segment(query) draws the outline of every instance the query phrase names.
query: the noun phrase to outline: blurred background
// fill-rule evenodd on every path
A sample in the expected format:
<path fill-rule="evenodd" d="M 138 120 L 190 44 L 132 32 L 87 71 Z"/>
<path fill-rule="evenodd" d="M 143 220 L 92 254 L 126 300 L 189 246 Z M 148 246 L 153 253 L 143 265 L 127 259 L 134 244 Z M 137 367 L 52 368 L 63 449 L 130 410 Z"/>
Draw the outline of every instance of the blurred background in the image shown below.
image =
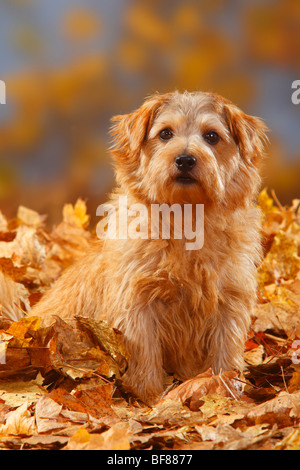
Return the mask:
<path fill-rule="evenodd" d="M 226 96 L 248 113 L 263 117 L 270 129 L 270 143 L 263 182 L 269 189 L 273 188 L 282 204 L 290 204 L 292 198 L 300 198 L 300 106 L 291 104 L 292 82 L 300 77 L 300 0 L 59 0 L 0 0 L 0 78 L 6 82 L 6 105 L 0 104 L 0 208 L 9 218 L 15 215 L 17 207 L 21 204 L 46 214 L 50 225 L 61 219 L 61 210 L 64 203 L 75 202 L 78 197 L 85 198 L 93 223 L 97 206 L 105 200 L 114 183 L 108 150 L 109 143 L 108 130 L 111 115 L 129 112 L 140 106 L 145 96 L 155 92 L 194 90 L 213 91 Z"/>

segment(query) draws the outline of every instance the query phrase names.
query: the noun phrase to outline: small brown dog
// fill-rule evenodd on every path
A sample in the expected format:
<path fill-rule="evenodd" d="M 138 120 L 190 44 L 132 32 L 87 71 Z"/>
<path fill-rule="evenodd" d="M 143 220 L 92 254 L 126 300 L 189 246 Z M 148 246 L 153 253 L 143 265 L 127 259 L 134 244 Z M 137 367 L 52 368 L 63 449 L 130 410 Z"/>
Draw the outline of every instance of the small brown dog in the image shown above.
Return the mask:
<path fill-rule="evenodd" d="M 204 244 L 200 250 L 186 250 L 186 238 L 136 238 L 112 239 L 106 234 L 90 252 L 64 274 L 33 309 L 31 315 L 70 317 L 77 314 L 105 320 L 123 332 L 130 358 L 125 380 L 143 400 L 151 402 L 161 396 L 165 372 L 171 372 L 183 379 L 188 379 L 211 367 L 216 372 L 234 369 L 242 370 L 244 343 L 251 316 L 256 300 L 256 265 L 260 259 L 260 212 L 253 206 L 260 179 L 258 170 L 262 155 L 263 144 L 266 137 L 266 127 L 260 119 L 246 115 L 226 99 L 211 93 L 174 93 L 150 97 L 136 112 L 113 118 L 114 145 L 112 149 L 118 187 L 111 197 L 110 203 L 118 210 L 118 198 L 126 195 L 129 204 L 142 203 L 148 210 L 154 204 L 204 205 Z"/>

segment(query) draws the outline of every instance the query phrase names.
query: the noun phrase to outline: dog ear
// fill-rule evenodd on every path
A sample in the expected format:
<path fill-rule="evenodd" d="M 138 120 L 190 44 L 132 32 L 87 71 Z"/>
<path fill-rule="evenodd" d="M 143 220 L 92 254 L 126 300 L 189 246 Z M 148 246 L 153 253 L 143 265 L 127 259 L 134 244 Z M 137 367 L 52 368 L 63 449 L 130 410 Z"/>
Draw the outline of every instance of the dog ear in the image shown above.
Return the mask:
<path fill-rule="evenodd" d="M 264 145 L 268 142 L 267 131 L 269 130 L 262 120 L 256 117 L 247 115 L 238 108 L 238 107 L 231 103 L 226 103 L 224 106 L 226 120 L 230 131 L 234 139 L 240 150 L 241 157 L 246 161 L 255 165 L 258 166 L 262 158 Z"/>
<path fill-rule="evenodd" d="M 167 101 L 169 94 L 162 95 L 156 94 L 146 100 L 142 106 L 131 114 L 121 115 L 114 116 L 111 120 L 114 124 L 110 130 L 114 142 L 111 148 L 114 157 L 121 157 L 132 160 L 132 159 L 136 158 L 139 153 L 158 110 L 163 103 Z"/>

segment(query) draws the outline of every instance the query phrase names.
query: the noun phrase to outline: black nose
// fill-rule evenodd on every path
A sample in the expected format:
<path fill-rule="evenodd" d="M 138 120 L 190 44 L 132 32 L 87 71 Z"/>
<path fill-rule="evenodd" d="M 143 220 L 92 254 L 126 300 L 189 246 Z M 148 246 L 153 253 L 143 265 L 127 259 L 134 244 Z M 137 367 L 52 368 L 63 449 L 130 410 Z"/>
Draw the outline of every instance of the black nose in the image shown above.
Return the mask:
<path fill-rule="evenodd" d="M 196 164 L 197 161 L 195 157 L 191 155 L 185 154 L 180 154 L 182 155 L 178 155 L 175 159 L 175 164 L 178 169 L 183 172 L 188 172 L 193 169 L 193 168 Z"/>

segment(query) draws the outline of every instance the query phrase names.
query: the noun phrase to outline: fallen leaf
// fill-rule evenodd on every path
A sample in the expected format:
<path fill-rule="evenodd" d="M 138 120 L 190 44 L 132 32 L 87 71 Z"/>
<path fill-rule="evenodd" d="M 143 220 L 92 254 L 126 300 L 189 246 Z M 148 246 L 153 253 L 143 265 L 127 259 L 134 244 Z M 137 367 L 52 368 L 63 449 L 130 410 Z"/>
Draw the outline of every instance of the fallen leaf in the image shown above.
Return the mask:
<path fill-rule="evenodd" d="M 135 419 L 144 424 L 144 422 L 158 425 L 169 426 L 176 426 L 180 427 L 204 422 L 202 413 L 196 413 L 190 410 L 189 408 L 182 404 L 180 400 L 175 401 L 170 399 L 166 397 L 165 399 L 159 402 L 151 409 L 147 411 L 143 410 L 141 413 L 136 415 Z"/>
<path fill-rule="evenodd" d="M 59 449 L 65 445 L 66 445 L 68 441 L 68 437 L 64 436 L 42 434 L 40 435 L 34 435 L 28 438 L 22 438 L 22 449 L 32 448 L 37 449 L 48 449 L 55 450 Z"/>
<path fill-rule="evenodd" d="M 84 317 L 76 316 L 76 320 L 80 323 L 79 324 L 90 332 L 96 340 L 100 347 L 102 351 L 107 352 L 117 364 L 119 368 L 122 375 L 125 371 L 127 367 L 127 361 L 128 355 L 123 342 L 123 336 L 121 332 L 116 329 L 111 327 L 104 321 L 96 321 L 92 319 Z"/>
<path fill-rule="evenodd" d="M 0 399 L 4 400 L 7 405 L 11 407 L 17 407 L 21 405 L 26 401 L 28 406 L 36 403 L 45 392 L 47 391 L 42 388 L 41 384 L 43 380 L 39 375 L 36 379 L 30 381 L 14 380 L 0 380 Z"/>
<path fill-rule="evenodd" d="M 233 379 L 238 379 L 238 374 L 233 371 L 226 372 L 216 375 L 213 374 L 211 368 L 208 371 L 204 372 L 191 379 L 184 382 L 166 395 L 165 399 L 179 400 L 183 403 L 186 403 L 194 412 L 198 409 L 201 402 L 201 397 L 211 394 L 217 394 L 221 396 L 237 399 L 241 396 L 241 389 L 240 382 Z"/>
<path fill-rule="evenodd" d="M 296 279 L 297 276 L 300 270 L 300 258 L 298 255 L 298 243 L 296 239 L 287 232 L 280 230 L 275 237 L 272 246 L 258 270 L 258 279 L 261 285 L 268 284 L 274 282 L 280 282 L 281 280 Z"/>
<path fill-rule="evenodd" d="M 280 334 L 284 333 L 288 336 L 298 328 L 300 320 L 299 311 L 299 305 L 291 304 L 288 302 L 268 302 L 257 306 L 254 313 L 255 319 L 253 323 L 253 329 L 255 332 L 266 331 L 271 331 L 280 335 Z"/>
<path fill-rule="evenodd" d="M 199 408 L 202 414 L 204 422 L 211 421 L 215 423 L 220 422 L 221 425 L 224 420 L 225 415 L 225 422 L 229 419 L 234 422 L 236 420 L 243 419 L 252 408 L 252 404 L 240 400 L 236 401 L 231 398 L 227 397 L 223 397 L 216 394 L 201 397 L 203 398 Z"/>
<path fill-rule="evenodd" d="M 219 423 L 216 427 L 204 424 L 200 426 L 195 426 L 196 431 L 197 431 L 203 441 L 208 441 L 206 440 L 214 441 L 214 444 L 229 442 L 235 440 L 239 440 L 246 435 L 239 430 L 233 428 L 231 425 L 227 424 L 220 425 Z"/>
<path fill-rule="evenodd" d="M 39 399 L 35 407 L 35 419 L 38 433 L 43 433 L 62 428 L 66 427 L 66 422 L 59 418 L 62 409 L 62 405 L 60 405 L 46 395 Z"/>
<path fill-rule="evenodd" d="M 5 424 L 0 425 L 0 434 L 25 435 L 31 435 L 36 433 L 35 419 L 31 415 L 28 409 L 28 404 L 25 400 L 22 405 L 15 410 L 8 413 L 7 418 Z"/>
<path fill-rule="evenodd" d="M 289 435 L 284 438 L 284 439 L 273 448 L 276 450 L 300 450 L 300 429 L 296 428 L 291 431 Z"/>
<path fill-rule="evenodd" d="M 84 429 L 79 429 L 69 440 L 68 444 L 64 448 L 64 450 L 129 450 L 130 446 L 128 424 L 126 423 L 118 423 L 114 425 L 109 430 L 100 434 L 90 434 Z"/>
<path fill-rule="evenodd" d="M 82 390 L 75 392 L 75 397 L 82 403 L 86 406 L 87 411 L 100 420 L 104 417 L 108 417 L 117 418 L 116 414 L 111 407 L 111 399 L 113 391 L 113 384 L 107 384 Z"/>
<path fill-rule="evenodd" d="M 86 228 L 89 222 L 89 217 L 86 212 L 86 205 L 84 201 L 79 198 L 73 207 L 71 204 L 65 204 L 64 208 L 63 209 L 63 221 L 71 225 L 82 228 Z"/>
<path fill-rule="evenodd" d="M 284 391 L 282 391 L 273 399 L 256 406 L 247 413 L 247 418 L 251 423 L 258 424 L 263 423 L 276 424 L 279 426 L 288 426 L 293 424 L 294 419 L 300 417 L 300 390 L 291 394 Z"/>
<path fill-rule="evenodd" d="M 244 354 L 244 359 L 247 364 L 253 365 L 257 365 L 261 363 L 262 363 L 264 354 L 264 349 L 263 345 L 258 345 L 257 347 L 252 349 Z"/>
<path fill-rule="evenodd" d="M 46 219 L 46 216 L 42 216 L 37 212 L 31 209 L 27 208 L 23 206 L 19 206 L 17 213 L 17 217 L 21 223 L 31 226 L 35 227 L 35 228 L 43 226 Z"/>

